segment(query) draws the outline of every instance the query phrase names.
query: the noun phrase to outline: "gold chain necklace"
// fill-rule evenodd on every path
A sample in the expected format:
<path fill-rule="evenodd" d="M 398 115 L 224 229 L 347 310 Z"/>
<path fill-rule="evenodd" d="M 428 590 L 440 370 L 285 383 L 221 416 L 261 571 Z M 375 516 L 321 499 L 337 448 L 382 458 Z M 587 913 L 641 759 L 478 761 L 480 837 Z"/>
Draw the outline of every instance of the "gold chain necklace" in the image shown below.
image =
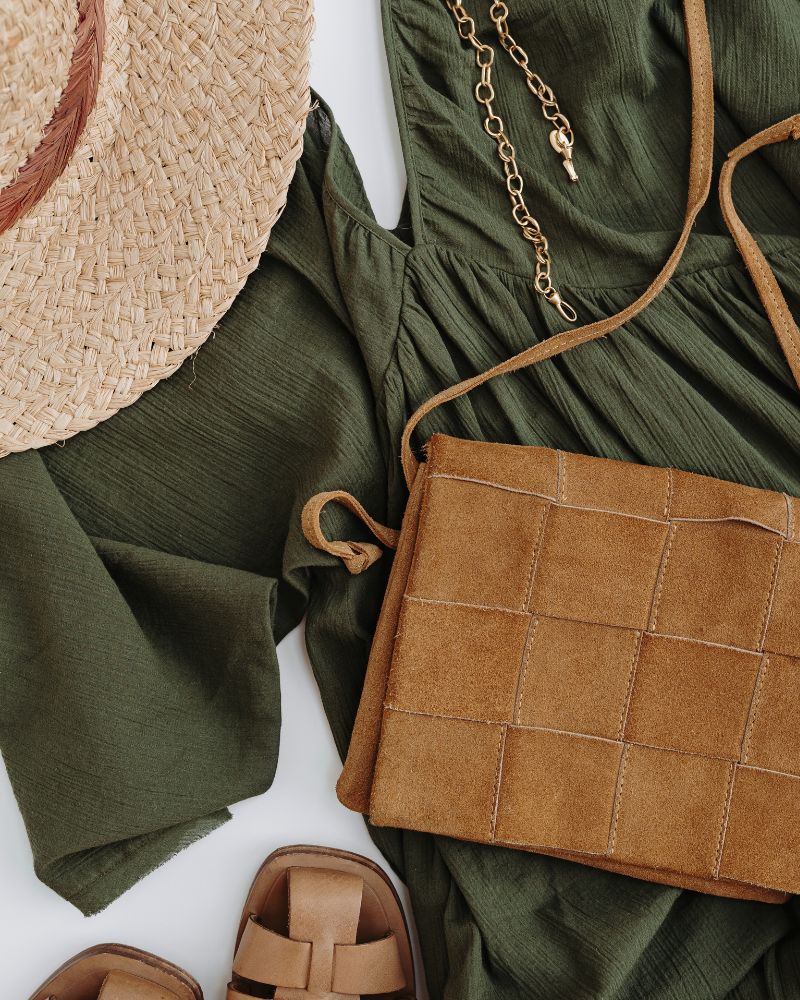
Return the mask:
<path fill-rule="evenodd" d="M 533 244 L 536 258 L 534 289 L 570 323 L 577 321 L 576 310 L 564 300 L 551 282 L 551 260 L 548 241 L 537 219 L 531 215 L 523 195 L 523 180 L 519 172 L 515 149 L 506 132 L 503 120 L 494 110 L 495 91 L 492 82 L 495 50 L 478 39 L 475 22 L 460 0 L 444 0 L 455 20 L 459 36 L 473 47 L 481 78 L 474 90 L 477 102 L 485 109 L 484 130 L 495 141 L 506 179 L 506 186 L 512 205 L 512 215 L 524 238 Z M 501 0 L 495 0 L 490 4 L 489 16 L 496 28 L 501 45 L 524 74 L 528 89 L 540 101 L 543 115 L 554 127 L 549 136 L 551 146 L 562 157 L 564 167 L 571 181 L 578 180 L 572 158 L 574 136 L 569 120 L 561 111 L 553 91 L 530 67 L 528 53 L 515 41 L 508 28 L 509 7 Z"/>

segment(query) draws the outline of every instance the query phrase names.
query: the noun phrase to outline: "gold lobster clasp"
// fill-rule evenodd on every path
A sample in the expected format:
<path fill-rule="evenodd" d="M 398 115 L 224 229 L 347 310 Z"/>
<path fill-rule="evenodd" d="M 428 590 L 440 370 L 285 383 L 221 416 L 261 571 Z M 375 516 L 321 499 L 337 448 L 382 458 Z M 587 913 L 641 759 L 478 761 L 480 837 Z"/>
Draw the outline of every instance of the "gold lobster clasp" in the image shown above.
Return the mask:
<path fill-rule="evenodd" d="M 578 182 L 578 176 L 573 163 L 573 158 L 572 143 L 563 129 L 554 129 L 550 132 L 549 139 L 552 148 L 563 157 L 563 165 L 571 182 Z"/>

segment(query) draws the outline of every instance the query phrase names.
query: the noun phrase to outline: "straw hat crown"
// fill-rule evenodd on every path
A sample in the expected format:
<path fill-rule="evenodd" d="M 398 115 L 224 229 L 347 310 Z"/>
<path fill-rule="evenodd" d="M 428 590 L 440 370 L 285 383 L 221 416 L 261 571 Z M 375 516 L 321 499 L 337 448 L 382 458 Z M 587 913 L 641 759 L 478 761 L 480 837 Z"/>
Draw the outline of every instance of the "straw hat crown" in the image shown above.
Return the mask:
<path fill-rule="evenodd" d="M 49 444 L 91 427 L 115 413 L 172 372 L 207 338 L 257 263 L 281 209 L 300 149 L 309 100 L 308 62 L 311 21 L 310 0 L 2 0 L 0 12 L 0 454 Z"/>

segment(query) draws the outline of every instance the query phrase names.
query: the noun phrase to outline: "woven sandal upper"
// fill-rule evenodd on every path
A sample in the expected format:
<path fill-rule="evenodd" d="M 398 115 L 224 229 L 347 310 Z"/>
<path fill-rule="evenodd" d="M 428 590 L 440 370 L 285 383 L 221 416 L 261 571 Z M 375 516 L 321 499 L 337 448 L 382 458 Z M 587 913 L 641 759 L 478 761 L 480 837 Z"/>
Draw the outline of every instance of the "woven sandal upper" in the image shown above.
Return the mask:
<path fill-rule="evenodd" d="M 304 997 L 319 1000 L 355 1000 L 363 994 L 371 996 L 394 992 L 403 988 L 405 981 L 397 940 L 391 933 L 378 940 L 358 944 L 357 937 L 364 882 L 357 875 L 325 869 L 291 868 L 288 872 L 289 911 L 288 937 L 269 929 L 252 914 L 248 920 L 234 959 L 234 981 L 228 989 L 228 1000 L 240 1000 L 253 996 L 248 991 L 248 983 L 275 985 L 275 1000 L 299 1000 Z"/>

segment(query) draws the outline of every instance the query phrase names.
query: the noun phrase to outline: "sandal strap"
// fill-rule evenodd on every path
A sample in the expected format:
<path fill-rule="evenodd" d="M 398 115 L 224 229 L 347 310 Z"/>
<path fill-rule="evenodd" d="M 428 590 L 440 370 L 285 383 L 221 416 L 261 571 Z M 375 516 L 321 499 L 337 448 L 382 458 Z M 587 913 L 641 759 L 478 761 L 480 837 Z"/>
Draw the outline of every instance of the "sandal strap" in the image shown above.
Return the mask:
<path fill-rule="evenodd" d="M 306 989 L 311 963 L 312 945 L 308 942 L 292 940 L 269 929 L 251 914 L 248 920 L 234 959 L 233 970 L 235 976 L 259 983 L 298 989 Z"/>
<path fill-rule="evenodd" d="M 234 973 L 237 979 L 289 989 L 308 989 L 312 959 L 313 943 L 294 941 L 267 928 L 251 915 L 246 926 L 234 963 Z M 330 989 L 332 993 L 348 996 L 374 995 L 395 992 L 406 985 L 398 944 L 394 933 L 383 938 L 362 944 L 334 945 Z M 250 996 L 231 984 L 228 988 L 228 1000 L 241 1000 Z"/>
<path fill-rule="evenodd" d="M 335 949 L 340 944 L 355 944 L 362 904 L 363 880 L 356 874 L 332 869 L 303 867 L 292 867 L 288 871 L 289 936 L 295 940 L 311 942 L 312 947 L 306 992 L 317 1000 L 342 1000 L 359 994 L 333 994 L 333 980 Z M 296 1000 L 297 995 L 290 990 L 277 987 L 274 1000 Z"/>
<path fill-rule="evenodd" d="M 334 997 L 338 1000 L 395 993 L 406 986 L 399 946 L 394 934 L 366 943 L 356 943 L 364 882 L 355 875 L 326 869 L 293 868 L 288 870 L 289 890 L 289 937 L 272 930 L 252 914 L 247 921 L 234 960 L 234 978 L 228 989 L 228 1000 L 247 1000 L 248 984 L 275 987 L 276 1000 L 296 996 Z"/>
<path fill-rule="evenodd" d="M 115 970 L 107 974 L 99 993 L 98 1000 L 178 1000 L 176 994 L 165 987 L 125 972 Z"/>
<path fill-rule="evenodd" d="M 385 937 L 368 943 L 336 946 L 334 956 L 332 984 L 333 992 L 346 995 L 378 995 L 396 992 L 406 986 L 405 975 L 395 934 L 391 933 Z"/>

